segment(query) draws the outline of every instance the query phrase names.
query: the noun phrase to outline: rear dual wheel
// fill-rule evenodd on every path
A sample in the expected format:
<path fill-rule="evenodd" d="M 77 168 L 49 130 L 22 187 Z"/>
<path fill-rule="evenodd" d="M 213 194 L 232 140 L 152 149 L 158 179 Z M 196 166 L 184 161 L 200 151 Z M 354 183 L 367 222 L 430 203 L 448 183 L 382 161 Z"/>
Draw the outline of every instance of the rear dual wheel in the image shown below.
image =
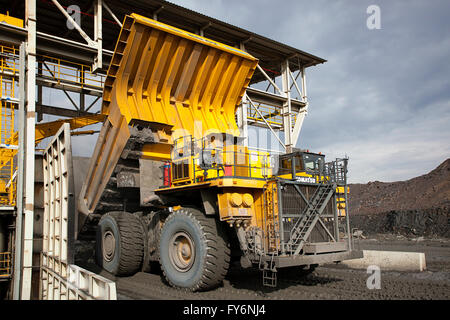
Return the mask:
<path fill-rule="evenodd" d="M 199 210 L 192 208 L 183 208 L 169 215 L 162 228 L 159 241 L 160 259 L 161 268 L 165 277 L 169 284 L 175 287 L 196 291 L 208 290 L 220 285 L 228 271 L 230 259 L 230 247 L 222 226 L 214 217 L 207 217 Z M 138 217 L 126 212 L 110 212 L 102 217 L 97 227 L 97 247 L 96 252 L 98 264 L 107 271 L 117 276 L 132 275 L 141 269 L 144 256 L 144 228 Z"/>
<path fill-rule="evenodd" d="M 109 212 L 100 219 L 97 229 L 96 242 L 96 251 L 97 263 L 107 271 L 117 276 L 121 276 L 132 275 L 141 269 L 144 253 L 144 228 L 139 218 L 132 214 L 127 212 Z"/>
<path fill-rule="evenodd" d="M 169 284 L 175 287 L 187 289 L 193 291 L 199 291 L 211 289 L 220 285 L 228 270 L 230 259 L 230 250 L 228 241 L 220 223 L 213 217 L 207 217 L 199 210 L 192 208 L 183 208 L 169 215 L 162 227 L 160 241 L 160 260 L 161 268 L 165 277 Z"/>

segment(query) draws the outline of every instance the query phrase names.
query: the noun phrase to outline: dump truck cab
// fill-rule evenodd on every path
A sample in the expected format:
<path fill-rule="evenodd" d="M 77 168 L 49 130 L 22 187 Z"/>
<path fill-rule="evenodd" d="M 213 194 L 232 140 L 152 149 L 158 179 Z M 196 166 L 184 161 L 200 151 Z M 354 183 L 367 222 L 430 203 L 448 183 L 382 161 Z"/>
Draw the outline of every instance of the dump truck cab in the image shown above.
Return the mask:
<path fill-rule="evenodd" d="M 299 151 L 301 150 L 287 154 L 283 154 L 279 156 L 279 166 L 278 177 L 285 179 L 294 179 L 303 181 L 307 182 L 309 181 L 313 181 L 313 177 L 317 175 L 320 171 L 322 167 L 325 163 L 325 155 L 318 153 L 313 153 L 308 151 Z"/>
<path fill-rule="evenodd" d="M 221 283 L 227 272 L 231 259 L 239 259 L 243 267 L 257 267 L 263 271 L 264 284 L 275 286 L 277 269 L 286 266 L 307 266 L 351 258 L 355 253 L 352 249 L 347 225 L 348 241 L 344 243 L 339 236 L 338 211 L 337 193 L 342 193 L 346 203 L 346 176 L 347 162 L 325 163 L 323 155 L 306 152 L 296 152 L 278 157 L 261 150 L 250 150 L 244 143 L 235 120 L 236 110 L 256 68 L 258 60 L 246 52 L 133 13 L 125 18 L 105 82 L 102 111 L 107 117 L 100 132 L 87 175 L 78 199 L 78 236 L 95 233 L 98 264 L 115 275 L 130 275 L 140 270 L 149 271 L 154 264 L 159 264 L 169 285 L 195 291 L 211 289 Z"/>

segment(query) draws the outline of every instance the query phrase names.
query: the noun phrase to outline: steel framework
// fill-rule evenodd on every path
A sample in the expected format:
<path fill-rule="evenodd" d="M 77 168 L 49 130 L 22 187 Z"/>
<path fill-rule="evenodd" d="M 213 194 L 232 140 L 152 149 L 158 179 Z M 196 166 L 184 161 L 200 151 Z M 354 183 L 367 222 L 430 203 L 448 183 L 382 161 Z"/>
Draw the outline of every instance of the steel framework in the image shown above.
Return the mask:
<path fill-rule="evenodd" d="M 18 197 L 16 203 L 17 209 L 13 298 L 29 299 L 31 295 L 31 283 L 33 263 L 33 240 L 35 164 L 35 123 L 42 121 L 44 114 L 67 117 L 86 115 L 98 112 L 96 103 L 101 98 L 107 68 L 125 15 L 134 12 L 186 30 L 242 49 L 259 59 L 259 65 L 236 113 L 238 125 L 242 136 L 247 137 L 249 125 L 268 129 L 286 152 L 296 146 L 303 122 L 308 110 L 308 103 L 306 83 L 306 69 L 327 61 L 321 58 L 251 32 L 165 1 L 130 0 L 125 2 L 117 0 L 82 0 L 74 2 L 67 0 L 0 0 L 2 11 L 9 11 L 9 15 L 23 20 L 23 24 L 0 22 L 0 48 L 13 48 L 8 53 L 1 51 L 3 61 L 14 64 L 14 71 L 1 67 L 1 81 L 13 84 L 14 92 L 6 103 L 2 97 L 2 119 L 14 119 L 14 108 L 19 110 L 17 125 L 19 130 L 16 160 L 8 168 L 9 181 L 16 181 Z M 57 90 L 63 93 L 70 103 L 70 108 L 44 103 L 44 90 Z M 2 156 L 9 153 L 8 139 L 4 140 L 2 135 Z M 284 140 L 279 137 L 279 131 L 284 131 Z M 66 29 L 68 20 L 74 28 Z M 14 204 L 14 199 L 8 198 L 9 204 Z M 78 102 L 74 98 L 74 94 L 79 96 Z M 17 164 L 17 176 L 13 175 Z M 75 12 L 79 19 L 69 12 Z"/>

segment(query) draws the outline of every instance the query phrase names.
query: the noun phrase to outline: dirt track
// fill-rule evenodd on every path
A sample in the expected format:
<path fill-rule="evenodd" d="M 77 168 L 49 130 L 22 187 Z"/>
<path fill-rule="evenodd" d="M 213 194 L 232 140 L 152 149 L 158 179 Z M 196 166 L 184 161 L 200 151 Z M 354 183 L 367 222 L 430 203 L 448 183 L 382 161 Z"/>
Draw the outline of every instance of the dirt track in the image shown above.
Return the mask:
<path fill-rule="evenodd" d="M 425 252 L 426 256 L 428 271 L 420 273 L 400 272 L 381 272 L 381 290 L 367 290 L 366 282 L 369 275 L 363 270 L 351 270 L 339 265 L 330 265 L 318 267 L 315 272 L 303 278 L 279 274 L 278 279 L 278 287 L 274 289 L 262 286 L 261 273 L 257 270 L 243 270 L 236 268 L 231 269 L 222 286 L 212 291 L 196 293 L 184 292 L 168 287 L 162 279 L 161 274 L 138 273 L 132 277 L 116 278 L 117 290 L 119 299 L 211 299 L 224 300 L 231 299 L 235 300 L 274 299 L 376 299 L 450 299 L 450 240 L 427 240 L 423 241 L 399 240 L 362 240 L 359 245 L 360 249 L 367 249 L 401 251 L 414 251 Z M 107 278 L 114 278 L 102 272 Z"/>

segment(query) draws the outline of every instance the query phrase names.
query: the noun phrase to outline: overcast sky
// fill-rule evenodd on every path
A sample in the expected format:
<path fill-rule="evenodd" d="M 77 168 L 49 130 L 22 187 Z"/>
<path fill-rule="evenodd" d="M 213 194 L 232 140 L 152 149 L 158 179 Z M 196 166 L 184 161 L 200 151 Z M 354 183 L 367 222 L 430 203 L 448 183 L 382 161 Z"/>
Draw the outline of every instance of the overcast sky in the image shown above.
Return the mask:
<path fill-rule="evenodd" d="M 344 0 L 340 1 L 264 0 L 181 0 L 173 2 L 193 10 L 279 41 L 326 59 L 327 63 L 308 69 L 307 74 L 309 113 L 305 120 L 299 140 L 299 147 L 322 152 L 331 158 L 347 154 L 350 158 L 350 181 L 356 182 L 405 180 L 429 172 L 450 156 L 450 4 L 449 0 L 415 1 Z M 382 29 L 368 30 L 366 22 L 370 15 L 366 11 L 369 5 L 379 5 Z"/>
<path fill-rule="evenodd" d="M 346 155 L 350 157 L 350 182 L 356 182 L 405 180 L 429 172 L 450 156 L 450 4 L 449 0 L 413 1 L 344 0 L 340 1 L 262 0 L 173 0 L 177 4 L 303 50 L 328 60 L 325 64 L 307 69 L 308 98 L 310 105 L 297 146 L 326 154 L 329 160 Z M 91 137 L 74 137 L 74 154 L 89 155 L 94 146 Z M 366 11 L 369 5 L 376 5 L 380 7 L 381 29 L 369 30 L 366 23 L 370 15 Z"/>

